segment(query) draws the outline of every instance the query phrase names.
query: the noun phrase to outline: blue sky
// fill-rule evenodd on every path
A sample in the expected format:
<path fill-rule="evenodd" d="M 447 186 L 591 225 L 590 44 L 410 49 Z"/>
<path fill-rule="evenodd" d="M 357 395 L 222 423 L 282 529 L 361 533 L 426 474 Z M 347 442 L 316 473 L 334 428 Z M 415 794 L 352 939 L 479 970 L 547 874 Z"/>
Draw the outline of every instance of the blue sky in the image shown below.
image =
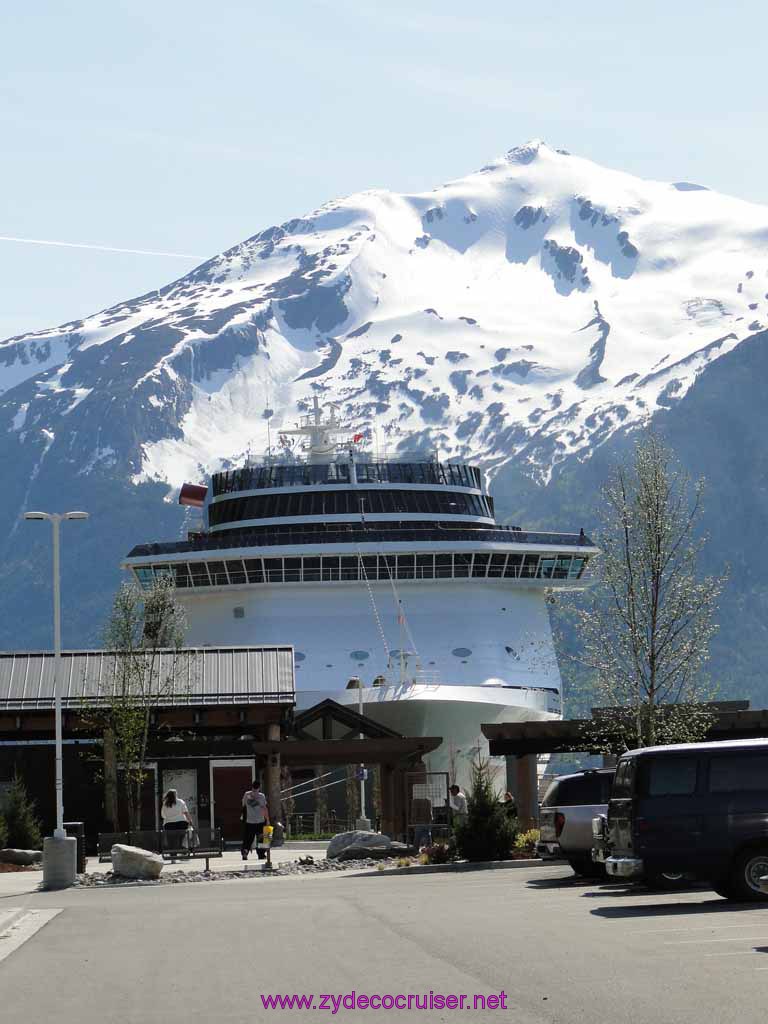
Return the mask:
<path fill-rule="evenodd" d="M 596 0 L 525 5 L 507 2 L 316 0 L 234 2 L 86 0 L 70 5 L 40 0 L 34 5 L 5 4 L 0 11 L 0 235 L 178 254 L 163 257 L 0 241 L 0 338 L 82 316 L 178 277 L 199 261 L 273 223 L 304 214 L 332 197 L 375 186 L 417 192 L 468 172 L 533 136 L 615 168 L 666 180 L 692 180 L 757 202 L 768 202 L 766 99 L 763 68 L 768 9 L 756 0 L 731 5 L 683 0 L 628 5 Z"/>

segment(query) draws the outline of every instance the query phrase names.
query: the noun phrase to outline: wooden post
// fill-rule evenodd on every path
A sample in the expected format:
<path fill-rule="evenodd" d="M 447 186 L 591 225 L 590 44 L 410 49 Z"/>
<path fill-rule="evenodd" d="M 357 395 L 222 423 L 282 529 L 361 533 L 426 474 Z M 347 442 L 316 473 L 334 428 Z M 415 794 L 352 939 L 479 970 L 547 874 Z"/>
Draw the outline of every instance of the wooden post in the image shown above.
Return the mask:
<path fill-rule="evenodd" d="M 114 732 L 108 728 L 104 730 L 103 740 L 105 816 L 110 825 L 111 831 L 115 832 L 119 831 L 118 789 L 116 748 Z"/>
<path fill-rule="evenodd" d="M 519 827 L 522 831 L 537 827 L 539 808 L 538 795 L 537 756 L 529 754 L 516 757 L 515 770 L 516 779 L 515 794 L 517 802 Z"/>
<path fill-rule="evenodd" d="M 266 768 L 265 791 L 267 798 L 271 822 L 280 821 L 282 812 L 281 805 L 281 793 L 280 782 L 281 776 L 280 757 L 279 753 L 269 753 Z M 271 742 L 280 742 L 280 724 L 272 723 L 267 726 L 267 740 Z"/>

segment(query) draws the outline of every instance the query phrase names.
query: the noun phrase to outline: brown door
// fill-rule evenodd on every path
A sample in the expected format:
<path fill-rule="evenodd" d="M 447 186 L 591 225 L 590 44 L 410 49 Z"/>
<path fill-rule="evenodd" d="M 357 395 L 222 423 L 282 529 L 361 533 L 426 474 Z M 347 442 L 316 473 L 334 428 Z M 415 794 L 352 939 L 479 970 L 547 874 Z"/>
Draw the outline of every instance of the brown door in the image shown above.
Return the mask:
<path fill-rule="evenodd" d="M 224 840 L 239 840 L 242 832 L 241 822 L 242 796 L 250 787 L 253 777 L 253 768 L 246 766 L 213 766 L 214 825 L 221 828 Z"/>

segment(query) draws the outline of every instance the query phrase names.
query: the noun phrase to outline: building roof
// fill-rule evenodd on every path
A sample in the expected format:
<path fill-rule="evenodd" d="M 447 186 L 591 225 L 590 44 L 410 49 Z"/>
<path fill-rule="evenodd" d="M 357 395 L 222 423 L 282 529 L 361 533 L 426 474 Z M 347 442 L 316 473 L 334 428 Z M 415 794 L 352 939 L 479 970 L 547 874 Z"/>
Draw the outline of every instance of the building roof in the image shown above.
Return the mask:
<path fill-rule="evenodd" d="M 291 705 L 295 704 L 295 685 L 293 647 L 287 646 L 186 648 L 159 651 L 153 675 L 167 692 L 156 702 L 158 706 L 257 704 L 273 703 Z M 52 708 L 54 704 L 54 658 L 51 651 L 39 652 L 0 652 L 0 710 L 31 710 Z M 108 704 L 114 689 L 119 655 L 105 650 L 62 651 L 62 660 L 60 692 L 64 709 L 81 709 L 83 705 Z M 173 677 L 173 688 L 166 682 Z"/>

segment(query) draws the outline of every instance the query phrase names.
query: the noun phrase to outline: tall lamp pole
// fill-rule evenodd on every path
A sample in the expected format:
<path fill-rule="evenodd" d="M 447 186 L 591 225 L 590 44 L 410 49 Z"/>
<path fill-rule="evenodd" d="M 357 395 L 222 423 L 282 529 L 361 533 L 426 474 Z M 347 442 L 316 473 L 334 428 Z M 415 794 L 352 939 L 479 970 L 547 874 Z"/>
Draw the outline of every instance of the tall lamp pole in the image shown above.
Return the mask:
<path fill-rule="evenodd" d="M 60 588 L 60 525 L 62 520 L 83 520 L 89 518 L 89 513 L 81 511 L 75 511 L 64 513 L 50 513 L 35 511 L 25 513 L 24 518 L 28 520 L 48 520 L 52 526 L 53 556 L 53 607 L 54 629 L 54 675 L 53 679 L 55 724 L 55 774 L 56 818 L 55 839 L 65 839 L 63 800 L 63 757 L 62 724 L 61 675 L 61 611 Z"/>

